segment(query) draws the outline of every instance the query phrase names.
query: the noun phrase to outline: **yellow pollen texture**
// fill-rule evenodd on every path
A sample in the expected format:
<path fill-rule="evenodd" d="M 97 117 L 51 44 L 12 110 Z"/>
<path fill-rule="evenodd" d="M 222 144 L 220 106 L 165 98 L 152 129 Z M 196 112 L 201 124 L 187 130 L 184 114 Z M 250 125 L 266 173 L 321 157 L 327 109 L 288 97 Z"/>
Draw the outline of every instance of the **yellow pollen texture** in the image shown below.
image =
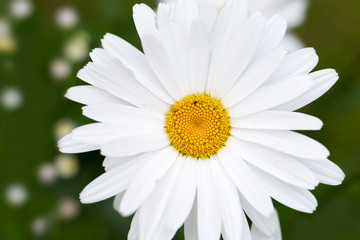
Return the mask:
<path fill-rule="evenodd" d="M 229 134 L 230 126 L 228 113 L 224 108 L 220 99 L 214 99 L 209 95 L 201 93 L 198 93 L 187 96 L 170 107 L 166 115 L 165 129 L 170 139 L 172 146 L 180 152 L 178 153 L 186 156 L 190 156 L 198 158 L 210 158 L 211 155 L 217 152 L 220 148 L 224 146 Z"/>

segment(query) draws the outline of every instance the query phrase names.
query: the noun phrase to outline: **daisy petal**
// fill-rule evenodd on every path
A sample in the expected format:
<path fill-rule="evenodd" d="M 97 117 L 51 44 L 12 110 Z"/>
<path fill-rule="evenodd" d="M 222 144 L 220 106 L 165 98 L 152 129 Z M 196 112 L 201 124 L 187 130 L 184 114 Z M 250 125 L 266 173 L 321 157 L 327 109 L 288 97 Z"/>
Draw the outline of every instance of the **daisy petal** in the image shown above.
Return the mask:
<path fill-rule="evenodd" d="M 79 71 L 78 76 L 82 80 L 102 89 L 107 91 L 112 94 L 138 107 L 143 108 L 153 109 L 162 112 L 167 109 L 167 105 L 151 93 L 140 84 L 135 79 L 132 73 L 127 69 L 123 66 L 119 60 L 113 60 L 113 65 L 105 66 L 93 63 L 90 63 L 81 70 Z"/>
<path fill-rule="evenodd" d="M 112 64 L 112 54 L 106 52 L 106 50 L 101 48 L 95 48 L 89 54 L 94 64 L 95 63 L 103 66 L 107 66 Z"/>
<path fill-rule="evenodd" d="M 163 113 L 156 112 L 121 104 L 109 103 L 105 104 L 99 104 L 88 106 L 82 107 L 83 115 L 96 121 L 101 122 L 114 123 L 123 124 L 127 124 L 130 122 L 139 122 L 143 123 L 147 121 L 149 122 L 157 120 L 158 123 L 165 121 L 165 117 Z M 157 125 L 162 125 L 161 123 Z"/>
<path fill-rule="evenodd" d="M 184 159 L 181 156 L 168 172 L 169 174 L 164 176 L 159 182 L 155 190 L 140 209 L 141 213 L 140 217 L 144 216 L 142 226 L 146 226 L 146 229 L 142 229 L 144 233 L 142 236 L 145 236 L 149 239 L 172 239 L 176 232 L 182 225 L 189 214 L 193 204 L 196 190 L 196 181 L 195 177 L 197 160 L 190 158 Z"/>
<path fill-rule="evenodd" d="M 223 149 L 218 152 L 218 156 L 221 163 L 227 173 L 239 190 L 243 197 L 249 201 L 252 205 L 255 208 L 264 215 L 269 216 L 274 210 L 271 200 L 269 196 L 263 187 L 263 186 L 259 180 L 243 160 L 233 154 L 231 148 Z"/>
<path fill-rule="evenodd" d="M 222 46 L 214 49 L 210 63 L 208 84 L 206 89 L 216 98 L 225 96 L 246 68 L 253 56 L 263 33 L 264 19 L 260 14 L 255 14 L 245 21 L 237 31 L 228 36 L 229 38 L 224 38 Z"/>
<path fill-rule="evenodd" d="M 278 67 L 286 53 L 283 49 L 279 48 L 268 53 L 252 64 L 249 67 L 244 73 L 237 81 L 235 84 L 222 100 L 224 107 L 228 108 L 239 102 L 243 99 L 249 95 L 256 89 L 264 83 L 267 79 Z"/>
<path fill-rule="evenodd" d="M 275 231 L 271 234 L 270 235 L 265 233 L 255 224 L 252 225 L 251 232 L 251 236 L 252 240 L 280 240 L 282 239 L 280 225 L 278 216 L 276 212 L 273 215 L 273 216 L 269 222 L 268 220 L 269 224 L 270 224 L 274 225 L 275 229 Z M 270 222 L 271 220 L 271 224 Z"/>
<path fill-rule="evenodd" d="M 299 75 L 304 75 L 310 73 L 318 63 L 319 59 L 314 49 L 312 48 L 304 48 L 291 53 L 286 56 L 276 72 L 268 79 L 267 83 L 269 83 L 283 79 Z"/>
<path fill-rule="evenodd" d="M 255 129 L 262 129 L 285 130 L 320 130 L 323 124 L 322 121 L 315 117 L 301 113 L 293 112 L 275 111 L 269 110 L 260 112 L 250 115 L 242 117 L 236 118 L 232 118 L 230 122 L 231 126 L 236 128 Z"/>
<path fill-rule="evenodd" d="M 139 220 L 140 230 L 139 235 L 139 239 L 159 239 L 154 237 L 160 233 L 172 235 L 165 239 L 171 239 L 176 232 L 177 228 L 175 229 L 166 226 L 166 222 L 164 221 L 164 217 L 166 214 L 166 207 L 169 202 L 173 189 L 178 177 L 183 164 L 182 158 L 177 158 L 177 159 L 168 171 L 156 184 L 155 188 L 149 196 L 141 206 L 140 209 Z"/>
<path fill-rule="evenodd" d="M 93 86 L 87 85 L 83 85 L 85 86 L 76 86 L 69 89 L 68 90 L 65 96 L 67 98 L 73 101 L 83 104 L 88 105 L 104 103 L 113 103 L 128 104 L 128 103 L 121 99 L 116 97 L 105 91 L 99 88 Z"/>
<path fill-rule="evenodd" d="M 114 199 L 113 206 L 116 211 L 119 211 L 119 207 L 125 192 L 126 191 L 122 192 L 116 195 Z"/>
<path fill-rule="evenodd" d="M 231 129 L 231 134 L 239 139 L 262 145 L 291 155 L 293 156 L 307 158 L 316 160 L 319 159 L 324 159 L 328 157 L 330 153 L 323 145 L 316 141 L 304 135 L 294 132 L 290 131 L 278 130 L 260 130 L 239 129 L 233 128 L 235 129 Z"/>
<path fill-rule="evenodd" d="M 174 187 L 167 206 L 166 215 L 163 220 L 167 223 L 167 225 L 174 229 L 180 228 L 183 223 L 188 216 L 194 203 L 195 196 L 196 192 L 196 170 L 197 160 L 193 158 L 181 158 L 181 161 L 184 161 L 182 168 L 176 183 Z"/>
<path fill-rule="evenodd" d="M 127 137 L 135 137 L 139 138 L 139 136 L 150 135 L 155 135 L 162 131 L 163 127 L 157 127 L 153 124 L 149 124 L 148 122 L 138 123 L 127 124 L 126 127 L 119 124 L 99 123 L 94 123 L 82 126 L 77 128 L 73 130 L 73 140 L 94 145 L 103 145 L 117 139 L 123 139 Z"/>
<path fill-rule="evenodd" d="M 73 135 L 74 134 L 70 133 L 58 141 L 58 143 L 59 151 L 63 153 L 76 153 L 87 152 L 97 150 L 101 147 L 98 145 L 97 145 L 85 143 L 80 142 L 73 139 Z"/>
<path fill-rule="evenodd" d="M 131 226 L 129 231 L 128 234 L 128 240 L 139 240 L 139 212 L 137 211 L 134 216 L 131 222 Z"/>
<path fill-rule="evenodd" d="M 208 35 L 206 31 L 205 27 L 201 21 L 197 19 L 192 22 L 190 33 L 190 39 L 189 44 L 190 48 L 189 53 L 189 73 L 190 81 L 193 92 L 204 92 L 208 75 L 209 63 L 210 53 L 210 49 Z"/>
<path fill-rule="evenodd" d="M 248 10 L 248 1 L 244 0 L 238 0 L 234 1 L 230 0 L 223 5 L 220 12 L 219 10 L 219 6 L 214 6 L 218 8 L 217 9 L 218 15 L 215 23 L 213 32 L 211 37 L 214 39 L 213 44 L 214 48 L 219 48 L 223 45 L 225 40 L 231 38 L 231 35 L 238 30 L 242 23 L 247 19 L 249 15 Z"/>
<path fill-rule="evenodd" d="M 222 221 L 222 234 L 225 240 L 237 239 L 241 239 L 242 232 L 240 227 L 243 224 L 247 224 L 242 221 L 242 209 L 240 203 L 239 195 L 235 185 L 227 175 L 218 160 L 214 155 L 210 162 L 211 170 L 213 174 L 215 181 L 217 189 L 217 195 L 219 196 L 219 200 L 221 209 Z"/>
<path fill-rule="evenodd" d="M 189 215 L 187 219 L 184 224 L 184 235 L 186 240 L 199 240 L 198 229 L 197 213 L 198 209 L 197 204 L 197 198 L 195 197 L 194 203 Z"/>
<path fill-rule="evenodd" d="M 285 18 L 278 14 L 273 16 L 266 22 L 263 36 L 256 53 L 256 57 L 253 59 L 258 59 L 259 57 L 276 48 L 279 47 L 280 44 L 285 34 L 287 26 L 287 22 Z"/>
<path fill-rule="evenodd" d="M 101 149 L 101 153 L 106 156 L 117 157 L 134 155 L 139 153 L 151 151 L 159 149 L 169 145 L 170 143 L 168 138 L 165 134 L 161 132 L 161 134 L 141 135 L 124 137 L 118 138 L 103 145 Z"/>
<path fill-rule="evenodd" d="M 272 198 L 285 205 L 296 210 L 307 213 L 312 213 L 316 209 L 317 205 L 317 199 L 313 196 L 311 192 L 306 189 L 295 187 L 283 182 L 272 176 L 254 167 L 250 166 L 251 168 L 261 180 L 262 183 Z"/>
<path fill-rule="evenodd" d="M 242 101 L 228 109 L 230 117 L 239 117 L 251 114 L 272 108 L 278 106 L 291 100 L 299 96 L 308 90 L 313 86 L 313 82 L 311 78 L 306 75 L 298 76 L 288 79 L 282 81 L 278 81 L 259 88 L 246 98 Z"/>
<path fill-rule="evenodd" d="M 197 208 L 198 230 L 199 240 L 217 240 L 220 238 L 221 226 L 221 219 L 219 201 L 216 192 L 214 179 L 211 173 L 210 166 L 210 161 L 206 160 L 203 161 L 199 160 L 197 166 Z"/>
<path fill-rule="evenodd" d="M 174 101 L 166 91 L 156 76 L 152 71 L 147 62 L 145 55 L 140 51 L 124 40 L 114 35 L 108 33 L 103 37 L 102 44 L 107 53 L 118 59 L 128 68 L 134 73 L 135 77 L 142 85 L 148 89 L 155 95 L 164 101 L 170 104 L 174 104 Z"/>
<path fill-rule="evenodd" d="M 134 156 L 118 157 L 105 157 L 105 158 L 102 165 L 105 169 L 105 171 L 108 171 L 113 168 L 126 162 L 131 161 L 139 157 L 141 157 L 139 156 L 146 153 L 141 153 L 143 154 L 132 155 Z"/>
<path fill-rule="evenodd" d="M 314 161 L 306 159 L 300 159 L 301 163 L 302 163 L 306 166 L 314 173 L 321 183 L 329 185 L 340 185 L 342 182 L 345 176 L 344 172 L 335 164 L 332 161 L 328 160 Z"/>
<path fill-rule="evenodd" d="M 309 74 L 309 76 L 314 80 L 314 85 L 308 91 L 296 98 L 280 106 L 276 107 L 276 109 L 280 110 L 293 111 L 298 109 L 312 102 L 321 96 L 325 93 L 335 84 L 339 77 L 336 71 L 332 69 L 325 69 Z"/>
<path fill-rule="evenodd" d="M 246 214 L 250 219 L 253 224 L 253 227 L 256 226 L 260 231 L 266 235 L 270 235 L 274 234 L 277 229 L 276 220 L 277 222 L 277 214 L 275 210 L 269 217 L 267 217 L 261 214 L 252 207 L 250 203 L 241 196 L 240 195 L 241 203 L 241 204 Z"/>
<path fill-rule="evenodd" d="M 296 159 L 286 154 L 284 154 L 278 151 L 255 144 L 240 140 L 230 136 L 227 142 L 227 147 L 233 149 L 234 153 L 252 165 L 283 181 L 296 186 L 309 189 L 313 189 L 317 186 L 319 182 L 313 173 Z"/>
<path fill-rule="evenodd" d="M 250 231 L 247 219 L 243 211 L 241 214 L 242 218 L 242 220 L 243 224 L 241 226 L 242 228 L 241 233 L 242 231 L 242 235 L 240 239 L 243 240 L 252 240 Z"/>
<path fill-rule="evenodd" d="M 140 37 L 145 34 L 154 34 L 152 35 L 156 36 L 159 34 L 158 30 L 156 27 L 156 20 L 155 22 L 156 15 L 154 11 L 148 6 L 145 4 L 135 4 L 133 8 L 133 17 L 138 34 Z"/>
<path fill-rule="evenodd" d="M 296 33 L 287 33 L 284 37 L 281 43 L 281 46 L 289 52 L 297 51 L 299 49 L 305 48 L 305 46 L 303 42 L 294 34 Z"/>
<path fill-rule="evenodd" d="M 157 182 L 168 170 L 177 157 L 178 153 L 170 147 L 166 147 L 161 150 L 154 152 L 152 156 L 148 158 L 146 162 L 143 166 L 134 176 L 133 180 L 129 186 L 124 196 L 120 206 L 120 213 L 124 216 L 128 216 L 132 214 L 145 200 L 152 192 L 155 187 Z"/>
<path fill-rule="evenodd" d="M 168 10 L 166 5 L 161 4 L 158 9 L 157 24 L 159 29 L 162 42 L 161 43 L 167 51 L 167 55 L 174 70 L 179 80 L 181 79 L 181 82 L 178 82 L 178 86 L 182 92 L 190 91 L 190 83 L 188 73 L 188 53 L 186 35 L 187 37 L 187 32 L 178 24 L 171 20 L 169 15 Z M 143 44 L 146 44 L 146 39 L 142 38 Z"/>
<path fill-rule="evenodd" d="M 133 160 L 120 165 L 101 175 L 90 183 L 84 189 L 80 194 L 80 199 L 82 203 L 91 203 L 101 201 L 105 199 L 109 198 L 122 192 L 127 188 L 137 172 L 141 169 L 142 165 L 147 161 L 151 154 L 145 154 Z"/>
<path fill-rule="evenodd" d="M 178 100 L 185 96 L 186 94 L 183 89 L 179 75 L 173 66 L 170 58 L 165 48 L 160 41 L 160 40 L 151 35 L 144 35 L 142 38 L 142 43 L 144 51 L 149 63 L 163 85 L 170 95 L 176 100 Z"/>
<path fill-rule="evenodd" d="M 309 2 L 308 1 L 298 0 L 295 0 L 291 1 L 284 1 L 288 4 L 284 4 L 281 10 L 279 8 L 278 12 L 284 16 L 287 20 L 288 22 L 289 28 L 293 28 L 299 26 L 304 20 L 306 16 L 306 11 L 308 7 Z"/>
<path fill-rule="evenodd" d="M 189 32 L 191 24 L 193 20 L 199 17 L 199 11 L 197 2 L 192 0 L 183 0 L 181 1 L 176 1 L 175 14 L 175 22 L 179 24 L 181 27 Z"/>
<path fill-rule="evenodd" d="M 216 6 L 208 5 L 204 4 L 199 7 L 199 12 L 200 18 L 205 26 L 209 34 L 210 33 L 211 33 L 214 27 L 215 22 L 218 15 L 218 10 Z"/>

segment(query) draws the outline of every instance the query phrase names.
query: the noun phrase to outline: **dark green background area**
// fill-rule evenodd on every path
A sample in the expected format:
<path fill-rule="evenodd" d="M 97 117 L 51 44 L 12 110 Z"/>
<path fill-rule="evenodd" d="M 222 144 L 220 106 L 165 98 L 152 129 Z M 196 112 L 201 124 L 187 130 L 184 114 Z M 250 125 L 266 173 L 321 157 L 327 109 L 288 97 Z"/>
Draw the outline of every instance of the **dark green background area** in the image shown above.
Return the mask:
<path fill-rule="evenodd" d="M 81 105 L 67 100 L 63 96 L 69 87 L 83 83 L 76 78 L 76 73 L 89 59 L 72 65 L 72 74 L 64 81 L 53 81 L 49 73 L 50 60 L 62 55 L 63 44 L 77 31 L 82 30 L 90 35 L 90 49 L 100 46 L 100 40 L 107 31 L 118 35 L 140 48 L 140 44 L 132 19 L 132 6 L 141 1 L 155 7 L 154 1 L 116 0 L 76 0 L 72 1 L 56 0 L 34 0 L 34 12 L 28 19 L 14 22 L 13 26 L 18 48 L 14 54 L 0 54 L 0 90 L 6 86 L 18 86 L 24 95 L 24 105 L 13 112 L 0 108 L 0 240 L 13 240 L 36 239 L 31 232 L 31 222 L 38 216 L 47 216 L 50 220 L 50 227 L 46 235 L 37 239 L 89 239 L 126 239 L 131 219 L 122 217 L 112 209 L 112 199 L 90 205 L 81 205 L 80 215 L 77 219 L 70 221 L 62 221 L 56 212 L 57 200 L 63 196 L 71 196 L 76 199 L 85 185 L 103 172 L 102 163 L 103 157 L 97 152 L 79 154 L 81 168 L 77 176 L 68 180 L 59 180 L 51 186 L 44 186 L 37 181 L 37 169 L 42 163 L 52 161 L 58 153 L 53 132 L 55 122 L 65 117 L 73 119 L 80 125 L 90 122 L 81 113 Z M 360 60 L 360 0 L 312 0 L 307 19 L 304 25 L 294 31 L 304 40 L 306 45 L 314 47 L 321 58 L 317 69 L 334 68 L 339 72 L 340 79 L 328 93 L 301 111 L 317 116 L 325 122 L 321 131 L 305 133 L 326 145 L 331 151 L 331 159 L 345 171 L 346 178 L 342 185 L 336 187 L 321 185 L 313 191 L 319 202 L 318 210 L 311 215 L 300 213 L 276 203 L 282 226 L 284 240 L 340 240 L 360 240 Z M 54 12 L 63 5 L 71 5 L 79 11 L 80 22 L 74 29 L 64 30 L 57 27 L 54 21 Z M 5 187 L 14 182 L 20 182 L 25 184 L 29 191 L 29 200 L 25 205 L 17 208 L 8 205 L 4 198 Z M 0 0 L 0 18 L 7 17 L 8 0 Z M 6 67 L 10 63 L 13 67 L 12 71 Z M 182 233 L 175 239 L 182 239 Z"/>

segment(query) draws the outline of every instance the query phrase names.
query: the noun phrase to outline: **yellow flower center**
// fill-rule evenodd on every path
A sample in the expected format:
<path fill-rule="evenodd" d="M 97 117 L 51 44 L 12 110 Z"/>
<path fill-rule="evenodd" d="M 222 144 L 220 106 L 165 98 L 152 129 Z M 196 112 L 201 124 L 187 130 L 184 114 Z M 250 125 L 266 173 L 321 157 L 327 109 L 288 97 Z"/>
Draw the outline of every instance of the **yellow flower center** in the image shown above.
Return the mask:
<path fill-rule="evenodd" d="M 198 93 L 187 96 L 170 107 L 166 115 L 165 129 L 171 141 L 171 145 L 183 155 L 199 158 L 206 158 L 217 152 L 220 148 L 224 146 L 229 134 L 230 126 L 228 113 L 224 108 L 220 99 L 214 99 L 209 95 L 201 93 Z"/>

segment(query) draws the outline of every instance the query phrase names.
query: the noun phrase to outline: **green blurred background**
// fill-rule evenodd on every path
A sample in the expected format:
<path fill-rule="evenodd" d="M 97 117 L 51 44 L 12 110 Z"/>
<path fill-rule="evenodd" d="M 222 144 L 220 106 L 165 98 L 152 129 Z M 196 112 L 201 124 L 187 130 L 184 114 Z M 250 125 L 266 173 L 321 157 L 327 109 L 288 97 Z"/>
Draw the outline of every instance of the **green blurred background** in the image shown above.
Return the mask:
<path fill-rule="evenodd" d="M 0 210 L 0 240 L 47 239 L 126 239 L 131 219 L 122 217 L 112 209 L 112 199 L 90 205 L 80 205 L 78 195 L 86 184 L 103 172 L 102 163 L 103 157 L 97 152 L 85 153 L 74 156 L 59 154 L 56 145 L 57 139 L 75 127 L 89 122 L 81 113 L 81 106 L 62 97 L 70 86 L 83 84 L 76 76 L 76 72 L 89 60 L 87 52 L 100 45 L 100 40 L 106 32 L 110 32 L 120 36 L 136 46 L 141 47 L 132 20 L 132 6 L 140 1 L 155 7 L 155 1 L 115 0 L 31 0 L 0 0 Z M 339 72 L 340 80 L 326 95 L 302 110 L 323 120 L 325 124 L 321 131 L 306 133 L 323 143 L 331 150 L 331 159 L 345 171 L 347 177 L 341 186 L 335 187 L 321 185 L 314 191 L 319 203 L 317 211 L 311 215 L 300 213 L 278 204 L 284 240 L 312 239 L 343 240 L 360 240 L 360 32 L 360 0 L 312 0 L 305 23 L 294 31 L 307 45 L 315 48 L 320 57 L 319 69 L 331 67 Z M 175 238 L 182 239 L 182 231 Z"/>

